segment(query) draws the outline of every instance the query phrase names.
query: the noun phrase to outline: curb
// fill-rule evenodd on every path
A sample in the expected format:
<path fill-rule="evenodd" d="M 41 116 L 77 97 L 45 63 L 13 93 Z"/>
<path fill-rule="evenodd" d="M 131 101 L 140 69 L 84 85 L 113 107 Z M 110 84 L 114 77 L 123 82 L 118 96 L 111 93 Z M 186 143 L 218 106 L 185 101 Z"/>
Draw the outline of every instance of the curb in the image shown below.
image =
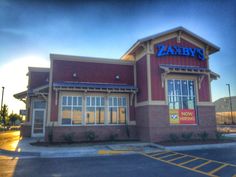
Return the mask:
<path fill-rule="evenodd" d="M 0 149 L 0 154 L 6 155 L 21 156 L 31 156 L 40 157 L 41 153 L 39 152 L 21 152 L 13 151 L 2 149 Z"/>
<path fill-rule="evenodd" d="M 177 146 L 164 146 L 165 151 L 166 150 L 177 151 L 181 151 L 196 150 L 208 149 L 219 148 L 225 148 L 233 146 L 236 146 L 236 144 L 234 141 L 233 143 L 229 143 L 213 144 L 209 144 L 197 145 L 193 145 Z"/>

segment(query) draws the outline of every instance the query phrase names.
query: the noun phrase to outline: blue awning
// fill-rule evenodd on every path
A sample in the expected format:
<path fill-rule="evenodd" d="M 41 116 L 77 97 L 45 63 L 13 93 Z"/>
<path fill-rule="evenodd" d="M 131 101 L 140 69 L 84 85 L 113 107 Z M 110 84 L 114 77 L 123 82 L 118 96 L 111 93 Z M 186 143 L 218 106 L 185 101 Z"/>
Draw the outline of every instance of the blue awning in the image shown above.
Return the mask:
<path fill-rule="evenodd" d="M 101 83 L 96 83 L 78 82 L 54 82 L 53 84 L 53 88 L 60 89 L 77 89 L 81 90 L 96 91 L 109 91 L 120 92 L 118 91 L 125 92 L 136 92 L 138 88 L 132 85 L 120 84 Z"/>

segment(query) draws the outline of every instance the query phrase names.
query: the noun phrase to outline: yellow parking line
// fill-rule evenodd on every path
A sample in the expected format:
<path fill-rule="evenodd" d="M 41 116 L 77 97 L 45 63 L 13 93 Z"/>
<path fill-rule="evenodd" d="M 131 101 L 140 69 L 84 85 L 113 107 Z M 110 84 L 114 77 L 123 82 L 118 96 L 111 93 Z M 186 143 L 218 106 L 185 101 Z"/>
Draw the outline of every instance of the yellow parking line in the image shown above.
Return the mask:
<path fill-rule="evenodd" d="M 170 157 L 177 154 L 174 153 L 172 154 L 171 154 L 159 157 L 159 158 L 163 159 L 167 157 Z"/>
<path fill-rule="evenodd" d="M 185 166 L 181 166 L 172 162 L 166 161 L 159 158 L 154 158 L 156 157 L 145 155 L 147 154 L 141 154 L 143 155 L 150 158 L 161 161 L 165 163 L 171 164 L 172 165 L 177 166 L 181 168 L 187 169 L 188 170 L 193 171 L 197 173 L 199 173 L 212 177 L 219 177 L 213 174 L 209 174 L 205 172 L 193 169 Z"/>
<path fill-rule="evenodd" d="M 207 173 L 209 174 L 213 174 L 218 171 L 227 166 L 228 166 L 228 164 L 224 164 L 224 165 L 219 166 L 221 167 L 216 168 L 213 170 Z"/>
<path fill-rule="evenodd" d="M 190 157 L 196 158 L 204 160 L 208 160 L 207 161 L 211 159 L 208 159 L 196 156 L 185 154 L 177 152 L 176 153 L 176 154 L 185 155 L 189 156 Z M 225 165 L 223 164 L 228 164 L 229 166 L 236 167 L 236 165 L 228 163 L 226 163 L 214 160 L 210 160 L 213 162 L 219 163 Z"/>
<path fill-rule="evenodd" d="M 181 166 L 190 162 L 197 160 L 199 158 L 193 158 L 193 159 L 183 162 L 177 165 L 181 165 Z"/>
<path fill-rule="evenodd" d="M 208 164 L 212 162 L 211 160 L 210 160 L 206 162 L 192 168 L 193 169 L 195 170 L 196 169 Z"/>
<path fill-rule="evenodd" d="M 176 160 L 180 159 L 184 157 L 187 157 L 187 155 L 183 155 L 183 156 L 172 159 L 166 161 L 172 162 Z"/>
<path fill-rule="evenodd" d="M 151 156 L 155 156 L 168 153 L 171 151 L 163 151 L 165 152 L 161 152 L 156 154 L 152 154 Z"/>

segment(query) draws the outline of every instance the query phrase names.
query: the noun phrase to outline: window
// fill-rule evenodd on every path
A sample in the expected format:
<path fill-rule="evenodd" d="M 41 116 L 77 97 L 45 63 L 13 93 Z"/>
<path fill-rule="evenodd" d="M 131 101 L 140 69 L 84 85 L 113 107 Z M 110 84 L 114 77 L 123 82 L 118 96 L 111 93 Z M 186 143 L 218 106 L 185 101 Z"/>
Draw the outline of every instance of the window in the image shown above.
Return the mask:
<path fill-rule="evenodd" d="M 101 96 L 86 96 L 86 124 L 104 124 L 105 122 L 105 98 Z"/>
<path fill-rule="evenodd" d="M 33 104 L 33 108 L 38 109 L 45 109 L 46 107 L 46 102 L 45 101 L 41 101 L 37 100 L 39 101 L 34 101 Z"/>
<path fill-rule="evenodd" d="M 173 80 L 168 80 L 167 84 L 168 86 L 168 99 L 169 107 L 170 123 L 173 124 L 194 124 L 196 123 L 195 118 L 195 96 L 194 81 L 192 80 L 179 80 L 171 79 Z"/>
<path fill-rule="evenodd" d="M 106 97 L 102 95 L 96 95 L 76 96 L 72 96 L 66 95 L 68 96 L 62 96 L 60 101 L 61 105 L 61 125 L 88 125 L 121 124 L 126 124 L 128 106 L 127 108 L 127 96 L 114 96 Z M 85 101 L 83 104 L 83 100 Z"/>
<path fill-rule="evenodd" d="M 111 124 L 125 124 L 126 122 L 127 103 L 126 97 L 109 97 L 108 106 L 108 123 Z"/>
<path fill-rule="evenodd" d="M 62 96 L 62 124 L 65 125 L 71 125 L 82 124 L 82 97 L 80 96 Z"/>

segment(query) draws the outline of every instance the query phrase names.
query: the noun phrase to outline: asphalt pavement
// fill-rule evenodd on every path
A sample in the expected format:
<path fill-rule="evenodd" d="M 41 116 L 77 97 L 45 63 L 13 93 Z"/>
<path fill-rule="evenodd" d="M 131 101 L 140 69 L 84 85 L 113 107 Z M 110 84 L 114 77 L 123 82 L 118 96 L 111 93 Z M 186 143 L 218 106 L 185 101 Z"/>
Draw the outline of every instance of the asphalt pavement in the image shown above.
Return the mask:
<path fill-rule="evenodd" d="M 126 148 L 125 145 L 113 145 L 111 150 L 99 150 L 96 152 L 100 152 L 100 156 L 89 157 L 88 152 L 86 157 L 72 157 L 56 156 L 52 155 L 48 156 L 31 156 L 28 154 L 14 153 L 16 154 L 8 154 L 3 151 L 0 151 L 0 177 L 73 177 L 143 177 L 202 177 L 206 176 L 217 177 L 236 177 L 236 145 L 227 146 L 219 148 L 215 148 L 183 151 L 162 150 L 154 151 L 144 151 L 136 152 L 136 154 L 122 153 L 123 154 L 117 153 L 121 147 L 126 149 L 132 147 L 129 143 Z M 19 146 L 20 143 L 16 133 L 10 132 L 1 137 L 1 141 L 8 144 L 14 144 L 9 147 L 16 151 L 20 149 L 17 148 L 24 146 Z M 73 151 L 73 148 L 67 148 L 67 151 Z M 140 146 L 134 145 L 134 147 L 140 149 Z M 4 147 L 3 143 L 0 147 Z M 15 136 L 10 137 L 10 134 Z M 68 153 L 72 155 L 74 153 Z"/>

